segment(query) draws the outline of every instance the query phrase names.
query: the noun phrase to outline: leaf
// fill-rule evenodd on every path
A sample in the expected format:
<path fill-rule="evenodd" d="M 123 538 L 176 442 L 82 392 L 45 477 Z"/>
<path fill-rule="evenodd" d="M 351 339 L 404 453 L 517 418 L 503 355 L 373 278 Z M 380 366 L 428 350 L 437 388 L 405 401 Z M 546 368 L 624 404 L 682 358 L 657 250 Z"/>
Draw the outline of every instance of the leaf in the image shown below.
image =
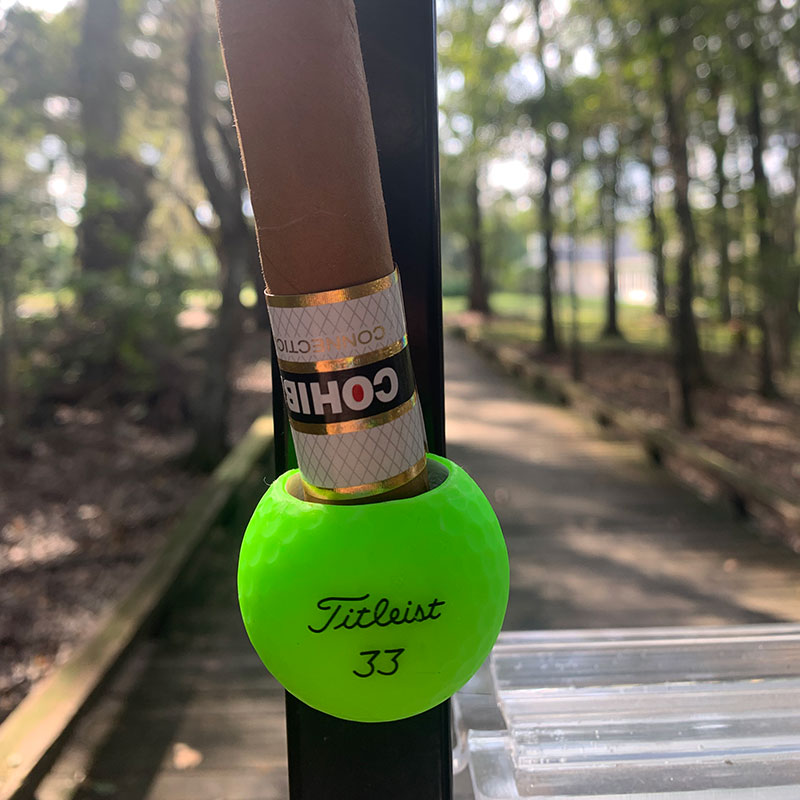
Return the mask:
<path fill-rule="evenodd" d="M 200 765 L 203 759 L 202 753 L 187 744 L 179 742 L 174 744 L 172 758 L 174 767 L 179 770 L 184 770 L 193 769 Z"/>

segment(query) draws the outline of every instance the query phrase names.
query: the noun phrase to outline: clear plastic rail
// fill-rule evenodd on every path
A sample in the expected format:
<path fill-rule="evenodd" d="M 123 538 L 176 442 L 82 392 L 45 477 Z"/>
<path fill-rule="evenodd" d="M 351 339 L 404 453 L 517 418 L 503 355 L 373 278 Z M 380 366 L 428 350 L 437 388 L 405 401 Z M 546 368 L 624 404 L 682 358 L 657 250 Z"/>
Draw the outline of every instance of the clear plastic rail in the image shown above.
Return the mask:
<path fill-rule="evenodd" d="M 511 633 L 502 634 L 487 666 L 455 699 L 457 718 L 464 749 L 459 762 L 468 761 L 476 800 L 511 800 L 541 798 L 612 800 L 800 800 L 800 625 L 762 625 L 741 627 Z"/>

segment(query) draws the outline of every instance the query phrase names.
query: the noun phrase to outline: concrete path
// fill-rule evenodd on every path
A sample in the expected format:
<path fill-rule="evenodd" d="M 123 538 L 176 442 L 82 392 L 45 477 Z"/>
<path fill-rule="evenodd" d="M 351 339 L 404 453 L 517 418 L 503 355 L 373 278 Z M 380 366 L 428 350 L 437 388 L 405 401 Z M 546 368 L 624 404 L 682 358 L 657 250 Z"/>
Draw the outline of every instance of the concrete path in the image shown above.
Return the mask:
<path fill-rule="evenodd" d="M 506 535 L 512 562 L 512 589 L 506 629 L 745 623 L 800 620 L 800 558 L 778 545 L 762 542 L 751 528 L 702 503 L 645 460 L 636 446 L 604 438 L 568 411 L 531 399 L 462 343 L 447 342 L 448 454 L 475 477 L 494 503 Z M 244 635 L 235 601 L 235 563 L 242 521 L 216 534 L 155 639 L 145 643 L 131 663 L 139 672 L 123 675 L 82 727 L 36 797 L 40 800 L 100 800 L 276 800 L 287 796 L 282 690 L 263 670 Z M 456 780 L 458 799 L 471 797 L 465 773 Z"/>

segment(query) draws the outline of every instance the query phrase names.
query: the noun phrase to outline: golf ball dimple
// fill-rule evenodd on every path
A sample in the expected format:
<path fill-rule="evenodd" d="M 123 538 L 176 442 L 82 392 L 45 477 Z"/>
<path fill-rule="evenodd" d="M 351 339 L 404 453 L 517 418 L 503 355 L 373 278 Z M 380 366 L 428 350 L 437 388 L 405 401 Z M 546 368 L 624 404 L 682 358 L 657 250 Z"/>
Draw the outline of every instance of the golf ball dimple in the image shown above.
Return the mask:
<path fill-rule="evenodd" d="M 412 498 L 368 505 L 340 506 L 312 504 L 296 499 L 285 488 L 292 472 L 277 479 L 262 499 L 245 534 L 239 562 L 239 600 L 247 633 L 261 660 L 286 689 L 308 705 L 334 716 L 365 722 L 389 721 L 419 714 L 445 700 L 467 682 L 488 655 L 502 624 L 508 597 L 509 573 L 507 553 L 499 524 L 487 499 L 465 471 L 443 458 L 428 457 L 447 471 L 446 481 L 429 492 Z"/>

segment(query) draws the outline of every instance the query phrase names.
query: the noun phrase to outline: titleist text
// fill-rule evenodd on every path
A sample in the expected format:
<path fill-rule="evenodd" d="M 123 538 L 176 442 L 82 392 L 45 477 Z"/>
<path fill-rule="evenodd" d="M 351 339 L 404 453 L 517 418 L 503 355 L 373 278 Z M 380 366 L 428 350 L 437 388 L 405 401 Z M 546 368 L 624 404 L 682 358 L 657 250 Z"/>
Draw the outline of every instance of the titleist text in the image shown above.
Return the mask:
<path fill-rule="evenodd" d="M 421 623 L 438 619 L 442 616 L 440 609 L 446 603 L 435 598 L 430 603 L 415 603 L 411 601 L 399 606 L 393 605 L 388 598 L 383 597 L 375 602 L 370 600 L 370 593 L 359 596 L 332 596 L 323 598 L 317 602 L 317 609 L 324 613 L 322 624 L 317 626 L 307 625 L 311 632 L 320 634 L 330 630 L 351 630 Z"/>

